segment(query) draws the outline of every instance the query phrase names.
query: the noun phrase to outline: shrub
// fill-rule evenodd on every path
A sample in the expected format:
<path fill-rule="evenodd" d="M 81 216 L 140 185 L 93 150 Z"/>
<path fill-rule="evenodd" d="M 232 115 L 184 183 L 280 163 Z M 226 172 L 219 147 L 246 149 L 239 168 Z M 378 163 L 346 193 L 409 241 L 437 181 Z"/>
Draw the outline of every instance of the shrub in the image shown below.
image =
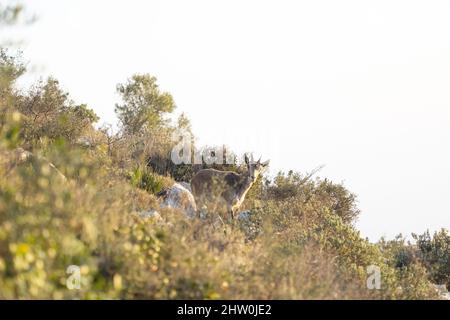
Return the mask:
<path fill-rule="evenodd" d="M 23 121 L 21 133 L 25 148 L 29 149 L 35 148 L 44 138 L 52 142 L 62 139 L 71 144 L 76 144 L 81 136 L 89 130 L 98 119 L 97 115 L 85 105 L 76 105 L 68 98 L 68 94 L 62 91 L 57 80 L 50 78 L 45 82 L 40 81 L 30 90 L 28 94 L 20 96 L 14 105 L 16 109 L 23 115 Z"/>
<path fill-rule="evenodd" d="M 137 187 L 145 190 L 148 192 L 156 195 L 164 189 L 173 185 L 174 181 L 169 178 L 156 174 L 150 169 L 146 167 L 141 168 L 136 168 L 133 172 L 131 176 L 131 184 Z"/>
<path fill-rule="evenodd" d="M 445 284 L 450 291 L 450 236 L 447 230 L 443 229 L 438 232 L 435 232 L 432 238 L 428 231 L 421 235 L 413 234 L 414 239 L 417 241 L 417 246 L 419 250 L 419 256 L 430 273 L 430 277 L 436 284 Z"/>
<path fill-rule="evenodd" d="M 280 171 L 272 183 L 268 182 L 267 191 L 268 198 L 280 201 L 284 201 L 290 199 L 300 199 L 303 203 L 314 202 L 318 201 L 340 217 L 344 223 L 351 224 L 356 220 L 360 212 L 356 205 L 356 196 L 348 191 L 343 185 L 335 184 L 327 179 L 322 180 L 320 179 L 311 180 L 311 174 L 303 175 L 290 171 L 286 175 Z"/>
<path fill-rule="evenodd" d="M 417 248 L 408 241 L 400 234 L 396 236 L 393 240 L 385 240 L 384 238 L 380 239 L 378 244 L 387 257 L 390 265 L 398 269 L 402 269 L 410 267 L 414 264 L 419 262 L 417 255 Z"/>

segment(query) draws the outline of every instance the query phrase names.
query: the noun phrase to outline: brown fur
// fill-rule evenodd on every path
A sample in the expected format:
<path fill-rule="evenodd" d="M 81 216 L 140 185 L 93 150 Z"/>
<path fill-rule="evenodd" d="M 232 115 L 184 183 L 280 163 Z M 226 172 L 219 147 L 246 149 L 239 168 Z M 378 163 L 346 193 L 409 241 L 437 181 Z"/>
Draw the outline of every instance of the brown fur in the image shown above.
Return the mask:
<path fill-rule="evenodd" d="M 248 168 L 247 172 L 240 174 L 229 171 L 221 171 L 213 169 L 205 169 L 200 171 L 192 178 L 191 182 L 192 192 L 197 204 L 197 207 L 201 209 L 203 205 L 211 207 L 211 203 L 218 210 L 225 208 L 227 213 L 234 219 L 236 214 L 243 202 L 248 191 L 268 164 L 268 162 L 264 163 L 257 162 L 253 164 L 246 156 L 246 161 Z"/>

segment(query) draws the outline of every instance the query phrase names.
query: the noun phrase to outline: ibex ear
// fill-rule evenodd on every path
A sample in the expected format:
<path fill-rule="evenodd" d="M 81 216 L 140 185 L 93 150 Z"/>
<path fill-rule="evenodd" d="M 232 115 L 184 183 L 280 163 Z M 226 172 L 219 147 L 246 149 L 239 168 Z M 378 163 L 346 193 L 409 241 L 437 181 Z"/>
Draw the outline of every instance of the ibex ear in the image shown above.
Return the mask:
<path fill-rule="evenodd" d="M 270 161 L 271 160 L 268 160 L 263 163 L 260 164 L 264 167 L 267 167 L 269 165 Z"/>

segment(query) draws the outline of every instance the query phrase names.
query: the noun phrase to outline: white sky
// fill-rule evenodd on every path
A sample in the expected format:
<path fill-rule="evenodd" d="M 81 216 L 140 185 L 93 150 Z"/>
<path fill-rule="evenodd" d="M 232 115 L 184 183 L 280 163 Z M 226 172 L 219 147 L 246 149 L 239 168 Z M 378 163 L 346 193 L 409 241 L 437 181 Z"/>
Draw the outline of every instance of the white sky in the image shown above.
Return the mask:
<path fill-rule="evenodd" d="M 291 169 L 304 172 L 322 164 L 326 165 L 319 175 L 343 183 L 357 195 L 362 212 L 358 226 L 363 235 L 375 240 L 384 235 L 391 237 L 398 233 L 422 232 L 427 229 L 450 228 L 450 170 L 448 166 L 450 162 L 450 1 L 377 0 L 333 1 L 316 0 L 312 1 L 211 1 L 146 1 L 41 0 L 27 2 L 28 11 L 37 14 L 41 20 L 22 32 L 24 56 L 35 69 L 33 76 L 53 74 L 79 103 L 88 103 L 105 122 L 114 122 L 115 86 L 136 72 L 155 74 L 162 89 L 172 93 L 180 110 L 188 114 L 201 143 L 214 144 L 228 143 L 236 151 L 250 150 L 271 160 L 272 172 Z"/>

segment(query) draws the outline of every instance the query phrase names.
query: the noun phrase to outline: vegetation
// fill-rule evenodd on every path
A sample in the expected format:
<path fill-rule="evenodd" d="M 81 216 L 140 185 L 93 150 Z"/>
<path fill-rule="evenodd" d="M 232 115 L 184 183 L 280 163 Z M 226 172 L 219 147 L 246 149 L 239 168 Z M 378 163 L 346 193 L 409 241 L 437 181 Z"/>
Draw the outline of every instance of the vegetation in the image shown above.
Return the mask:
<path fill-rule="evenodd" d="M 450 237 L 445 229 L 432 237 L 427 233 L 416 237 L 416 244 L 407 243 L 401 236 L 391 241 L 382 240 L 376 245 L 362 238 L 353 225 L 359 214 L 355 197 L 344 186 L 325 179 L 312 179 L 312 174 L 280 173 L 272 180 L 263 178 L 253 187 L 244 205 L 249 212 L 249 218 L 235 225 L 215 225 L 206 220 L 187 218 L 182 212 L 160 207 L 156 194 L 175 181 L 187 181 L 201 166 L 173 165 L 168 155 L 175 142 L 171 138 L 175 129 L 192 130 L 188 119 L 183 115 L 173 124 L 169 119 L 175 109 L 175 102 L 170 94 L 160 91 L 156 78 L 149 75 L 136 75 L 117 87 L 123 101 L 115 107 L 121 126 L 120 132 L 114 134 L 106 127 L 96 129 L 94 125 L 98 118 L 88 106 L 73 102 L 53 78 L 42 80 L 25 92 L 16 89 L 15 82 L 26 70 L 20 60 L 1 48 L 0 58 L 0 299 L 104 299 L 219 299 L 438 299 L 432 283 L 450 285 Z M 372 290 L 367 287 L 367 267 L 376 265 L 381 270 L 381 288 Z M 80 290 L 69 290 L 67 268 L 72 265 L 80 266 L 81 281 Z M 137 213 L 157 208 L 162 218 L 143 218 Z M 218 169 L 241 170 L 237 162 L 230 165 L 216 165 Z M 31 151 L 33 156 L 24 157 L 25 150 Z"/>
<path fill-rule="evenodd" d="M 437 283 L 445 284 L 450 291 L 450 236 L 447 230 L 443 229 L 441 231 L 434 233 L 433 237 L 431 237 L 428 231 L 421 235 L 412 235 L 417 242 L 418 252 L 419 257 L 424 263 L 430 274 L 432 280 Z"/>

